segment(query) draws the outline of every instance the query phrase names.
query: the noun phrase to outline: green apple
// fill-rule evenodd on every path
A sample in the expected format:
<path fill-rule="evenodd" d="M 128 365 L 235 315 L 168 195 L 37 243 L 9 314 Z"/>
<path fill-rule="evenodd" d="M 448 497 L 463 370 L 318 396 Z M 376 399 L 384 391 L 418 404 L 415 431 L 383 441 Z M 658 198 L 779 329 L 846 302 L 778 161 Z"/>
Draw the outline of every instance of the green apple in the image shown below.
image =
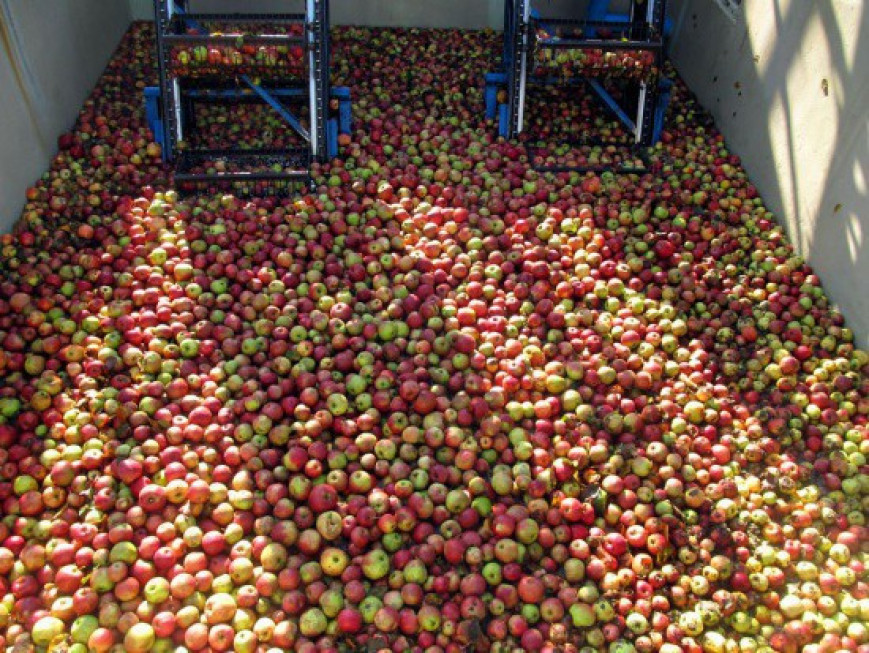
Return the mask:
<path fill-rule="evenodd" d="M 493 561 L 485 564 L 482 569 L 481 574 L 490 586 L 498 586 L 502 581 L 502 573 L 500 564 Z"/>
<path fill-rule="evenodd" d="M 533 519 L 527 518 L 522 520 L 517 524 L 516 531 L 517 539 L 524 544 L 530 544 L 536 541 L 539 533 L 539 524 Z"/>
<path fill-rule="evenodd" d="M 426 566 L 422 561 L 416 560 L 409 561 L 402 571 L 406 582 L 411 583 L 415 583 L 420 585 L 424 584 L 428 577 L 428 571 Z"/>
<path fill-rule="evenodd" d="M 154 577 L 145 584 L 144 593 L 146 600 L 153 605 L 161 603 L 169 597 L 170 593 L 170 586 L 169 581 L 161 577 Z"/>
<path fill-rule="evenodd" d="M 596 601 L 593 607 L 595 615 L 597 620 L 604 622 L 610 621 L 616 615 L 612 606 L 606 599 Z"/>
<path fill-rule="evenodd" d="M 578 628 L 591 628 L 596 622 L 597 618 L 593 606 L 586 603 L 575 603 L 569 607 L 569 612 L 573 625 Z"/>
<path fill-rule="evenodd" d="M 368 383 L 365 378 L 357 374 L 352 374 L 347 378 L 346 387 L 348 392 L 353 395 L 359 395 L 365 391 L 368 385 Z"/>
<path fill-rule="evenodd" d="M 47 647 L 51 641 L 63 633 L 65 628 L 64 622 L 56 617 L 50 616 L 46 616 L 39 619 L 34 625 L 31 632 L 32 641 L 36 646 L 43 647 Z"/>
<path fill-rule="evenodd" d="M 333 393 L 328 396 L 327 401 L 327 408 L 331 414 L 337 416 L 343 415 L 349 410 L 349 403 L 347 399 L 343 394 Z"/>
<path fill-rule="evenodd" d="M 99 626 L 99 622 L 96 616 L 87 614 L 89 615 L 83 615 L 75 619 L 71 626 L 70 633 L 74 642 L 79 643 L 86 644 L 90 636 Z"/>
<path fill-rule="evenodd" d="M 451 513 L 456 514 L 460 513 L 470 505 L 471 499 L 469 493 L 463 489 L 455 489 L 450 491 L 447 495 L 445 502 L 446 507 Z"/>
<path fill-rule="evenodd" d="M 397 334 L 397 330 L 394 323 L 391 321 L 383 321 L 378 326 L 378 335 L 380 339 L 387 342 L 393 340 Z"/>
<path fill-rule="evenodd" d="M 325 615 L 332 620 L 344 607 L 344 599 L 342 590 L 337 588 L 332 588 L 325 591 L 320 597 L 319 604 Z"/>
<path fill-rule="evenodd" d="M 442 619 L 440 612 L 435 606 L 429 605 L 423 605 L 418 612 L 418 618 L 420 627 L 425 631 L 430 632 L 435 632 L 440 628 Z"/>
<path fill-rule="evenodd" d="M 198 355 L 199 351 L 199 343 L 197 340 L 190 338 L 185 338 L 180 343 L 180 351 L 185 358 L 192 358 Z"/>
<path fill-rule="evenodd" d="M 306 637 L 315 637 L 324 633 L 328 625 L 328 621 L 322 610 L 318 608 L 310 608 L 301 615 L 299 622 L 299 626 L 301 634 Z"/>
<path fill-rule="evenodd" d="M 13 484 L 13 490 L 17 496 L 21 496 L 27 492 L 34 491 L 39 488 L 39 484 L 32 476 L 26 475 L 15 477 Z"/>
<path fill-rule="evenodd" d="M 364 622 L 369 624 L 373 623 L 375 615 L 382 606 L 382 601 L 376 596 L 369 595 L 362 600 L 359 605 L 359 611 L 362 616 Z"/>
<path fill-rule="evenodd" d="M 258 643 L 257 638 L 251 630 L 243 630 L 236 633 L 233 642 L 233 651 L 236 653 L 254 653 Z"/>
<path fill-rule="evenodd" d="M 166 261 L 168 257 L 166 250 L 160 247 L 158 247 L 151 251 L 148 257 L 151 264 L 157 266 L 162 266 Z"/>

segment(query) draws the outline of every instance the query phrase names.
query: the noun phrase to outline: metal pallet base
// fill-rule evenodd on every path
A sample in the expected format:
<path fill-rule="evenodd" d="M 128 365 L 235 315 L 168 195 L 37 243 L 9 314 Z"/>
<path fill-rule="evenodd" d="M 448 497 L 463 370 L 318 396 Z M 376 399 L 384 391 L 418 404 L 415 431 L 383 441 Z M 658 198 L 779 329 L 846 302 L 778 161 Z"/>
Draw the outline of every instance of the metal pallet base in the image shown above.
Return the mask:
<path fill-rule="evenodd" d="M 218 187 L 233 183 L 248 183 L 260 181 L 271 182 L 285 182 L 288 186 L 301 184 L 310 189 L 312 182 L 309 170 L 311 161 L 309 151 L 303 147 L 293 150 L 200 150 L 179 153 L 174 178 L 176 184 L 182 192 L 199 190 L 203 188 Z M 210 168 L 219 167 L 223 163 L 227 169 L 223 170 L 202 170 L 206 166 Z"/>

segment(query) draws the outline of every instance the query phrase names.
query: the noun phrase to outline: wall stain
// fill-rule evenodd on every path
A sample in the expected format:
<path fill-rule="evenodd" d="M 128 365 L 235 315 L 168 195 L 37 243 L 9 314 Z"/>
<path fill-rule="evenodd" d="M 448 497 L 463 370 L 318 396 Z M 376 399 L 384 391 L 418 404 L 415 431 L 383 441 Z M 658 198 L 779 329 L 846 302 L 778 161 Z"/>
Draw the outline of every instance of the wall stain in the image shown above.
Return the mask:
<path fill-rule="evenodd" d="M 5 53 L 10 65 L 16 84 L 20 90 L 19 94 L 25 104 L 40 145 L 44 149 L 48 151 L 49 146 L 42 128 L 39 114 L 33 103 L 33 100 L 29 91 L 29 86 L 25 81 L 25 75 L 20 62 L 20 56 L 13 47 L 13 41 L 9 21 L 0 19 L 0 46 Z M 11 15 L 11 10 L 6 0 L 0 0 L 3 12 L 7 17 Z"/>

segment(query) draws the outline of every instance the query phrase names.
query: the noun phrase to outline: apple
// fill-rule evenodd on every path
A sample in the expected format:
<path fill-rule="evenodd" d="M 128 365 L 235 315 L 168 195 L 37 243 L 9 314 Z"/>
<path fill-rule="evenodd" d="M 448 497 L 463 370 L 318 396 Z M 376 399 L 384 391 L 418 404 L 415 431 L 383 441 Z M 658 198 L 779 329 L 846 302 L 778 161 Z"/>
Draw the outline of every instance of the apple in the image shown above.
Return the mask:
<path fill-rule="evenodd" d="M 325 632 L 328 624 L 328 620 L 320 608 L 311 608 L 303 613 L 299 620 L 299 628 L 302 635 L 308 637 L 312 637 L 317 636 Z"/>
<path fill-rule="evenodd" d="M 134 653 L 144 653 L 151 650 L 155 644 L 156 636 L 153 627 L 146 623 L 139 622 L 132 625 L 126 632 L 123 639 L 124 649 Z"/>
<path fill-rule="evenodd" d="M 32 641 L 36 646 L 45 647 L 49 645 L 53 640 L 64 632 L 65 626 L 62 620 L 52 616 L 43 616 L 34 623 L 31 632 Z"/>
<path fill-rule="evenodd" d="M 204 610 L 204 615 L 208 623 L 212 625 L 218 623 L 230 621 L 234 616 L 237 609 L 237 605 L 235 600 L 230 594 L 224 593 L 217 593 L 208 597 L 205 603 Z"/>
<path fill-rule="evenodd" d="M 388 555 L 383 549 L 373 549 L 364 555 L 361 564 L 362 570 L 367 579 L 375 581 L 385 577 L 390 572 L 390 560 Z"/>
<path fill-rule="evenodd" d="M 147 581 L 143 589 L 144 596 L 149 603 L 156 605 L 164 602 L 170 595 L 170 582 L 164 578 L 156 577 Z"/>
<path fill-rule="evenodd" d="M 337 577 L 341 575 L 347 567 L 350 561 L 348 554 L 344 551 L 335 547 L 328 547 L 323 549 L 320 555 L 320 565 L 324 573 L 329 576 Z"/>
<path fill-rule="evenodd" d="M 363 622 L 362 616 L 358 610 L 349 607 L 341 609 L 336 618 L 337 628 L 343 633 L 353 634 L 357 633 L 361 630 Z"/>

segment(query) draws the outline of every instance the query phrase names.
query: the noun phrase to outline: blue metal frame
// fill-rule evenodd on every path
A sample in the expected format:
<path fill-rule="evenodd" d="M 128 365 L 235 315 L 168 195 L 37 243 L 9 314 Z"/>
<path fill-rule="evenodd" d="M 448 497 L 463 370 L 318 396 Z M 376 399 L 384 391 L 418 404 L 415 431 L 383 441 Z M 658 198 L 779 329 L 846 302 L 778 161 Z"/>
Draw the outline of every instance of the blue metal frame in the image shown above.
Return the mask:
<path fill-rule="evenodd" d="M 250 91 L 238 88 L 225 89 L 193 89 L 185 90 L 185 96 L 193 99 L 220 100 L 220 99 L 231 100 L 250 99 L 254 94 Z M 302 97 L 307 94 L 302 88 L 271 88 L 267 90 L 269 94 L 276 97 Z"/>
<path fill-rule="evenodd" d="M 239 79 L 282 117 L 306 142 L 310 143 L 311 139 L 310 133 L 304 127 L 292 112 L 291 112 L 279 101 L 275 95 L 254 82 L 248 75 L 242 75 Z M 207 35 L 208 31 L 197 21 L 191 18 L 183 19 L 187 25 L 201 34 Z M 183 16 L 187 13 L 183 7 L 179 7 L 176 2 L 175 9 L 177 14 Z"/>
<path fill-rule="evenodd" d="M 535 10 L 531 9 L 531 21 L 525 26 L 519 12 L 526 8 L 525 3 L 531 0 L 505 0 L 505 14 L 503 72 L 490 73 L 485 76 L 485 114 L 487 119 L 498 119 L 499 137 L 510 138 L 517 136 L 522 129 L 521 110 L 517 112 L 516 107 L 523 105 L 525 84 L 530 81 L 538 84 L 563 84 L 566 82 L 550 77 L 533 77 L 520 68 L 518 57 L 529 54 L 534 35 L 521 35 L 520 31 L 532 32 L 536 26 L 546 25 Z M 553 19 L 553 23 L 582 23 L 586 35 L 580 39 L 571 39 L 555 41 L 550 47 L 594 47 L 595 29 L 602 22 L 624 25 L 631 29 L 631 40 L 656 51 L 658 68 L 664 63 L 662 50 L 666 43 L 665 36 L 671 26 L 666 16 L 666 0 L 633 0 L 629 14 L 609 12 L 610 0 L 591 0 L 585 22 Z M 637 118 L 633 120 L 598 80 L 591 78 L 576 78 L 586 84 L 628 129 L 634 132 L 638 143 L 649 145 L 660 138 L 665 110 L 669 99 L 670 81 L 658 77 L 650 82 L 639 84 Z M 505 85 L 508 91 L 509 102 L 507 112 L 497 102 L 497 91 Z M 612 44 L 608 47 L 628 47 L 632 43 L 617 43 L 612 39 L 598 42 Z M 594 27 L 586 23 L 597 23 Z"/>
<path fill-rule="evenodd" d="M 146 87 L 144 91 L 145 101 L 146 120 L 148 125 L 154 136 L 155 141 L 161 146 L 162 157 L 165 162 L 167 157 L 164 128 L 163 121 L 160 114 L 160 91 L 159 87 Z"/>
<path fill-rule="evenodd" d="M 673 84 L 672 80 L 665 78 L 661 78 L 659 85 L 659 92 L 658 101 L 655 110 L 654 126 L 652 142 L 657 143 L 661 138 L 666 110 L 669 104 Z"/>
<path fill-rule="evenodd" d="M 498 107 L 497 96 L 498 91 L 507 81 L 507 75 L 501 71 L 497 73 L 489 73 L 485 74 L 485 115 L 486 119 L 495 119 Z"/>
<path fill-rule="evenodd" d="M 338 155 L 338 134 L 351 132 L 351 95 L 346 87 L 331 88 L 329 73 L 329 0 L 307 0 L 305 14 L 243 14 L 231 13 L 193 14 L 188 11 L 188 0 L 154 0 L 157 23 L 157 44 L 160 85 L 145 89 L 145 108 L 148 124 L 162 148 L 164 160 L 171 160 L 177 156 L 177 141 L 183 137 L 184 126 L 189 120 L 189 101 L 197 98 L 217 100 L 248 99 L 255 97 L 269 105 L 296 132 L 307 142 L 311 160 L 324 160 Z M 182 38 L 179 33 L 188 28 L 206 36 L 210 34 L 199 20 L 237 20 L 246 19 L 300 23 L 305 26 L 305 47 L 304 62 L 307 75 L 304 85 L 297 88 L 267 88 L 244 74 L 236 77 L 243 86 L 239 88 L 206 88 L 185 88 L 171 72 L 168 61 L 168 42 Z M 307 129 L 280 98 L 306 98 L 310 99 L 311 129 Z M 329 98 L 338 99 L 338 116 L 329 117 Z M 250 158 L 258 153 L 253 150 L 239 150 L 236 156 Z M 234 156 L 232 149 L 221 154 L 225 159 Z"/>
<path fill-rule="evenodd" d="M 332 88 L 332 98 L 337 99 L 339 103 L 338 117 L 339 133 L 344 134 L 350 134 L 352 127 L 352 112 L 351 93 L 348 87 L 341 86 Z"/>
<path fill-rule="evenodd" d="M 184 20 L 191 28 L 195 30 L 201 34 L 206 34 L 207 32 L 202 25 L 192 18 L 188 18 Z M 175 13 L 182 16 L 188 13 L 185 7 L 179 5 L 178 2 L 173 2 L 175 8 L 174 9 Z"/>

